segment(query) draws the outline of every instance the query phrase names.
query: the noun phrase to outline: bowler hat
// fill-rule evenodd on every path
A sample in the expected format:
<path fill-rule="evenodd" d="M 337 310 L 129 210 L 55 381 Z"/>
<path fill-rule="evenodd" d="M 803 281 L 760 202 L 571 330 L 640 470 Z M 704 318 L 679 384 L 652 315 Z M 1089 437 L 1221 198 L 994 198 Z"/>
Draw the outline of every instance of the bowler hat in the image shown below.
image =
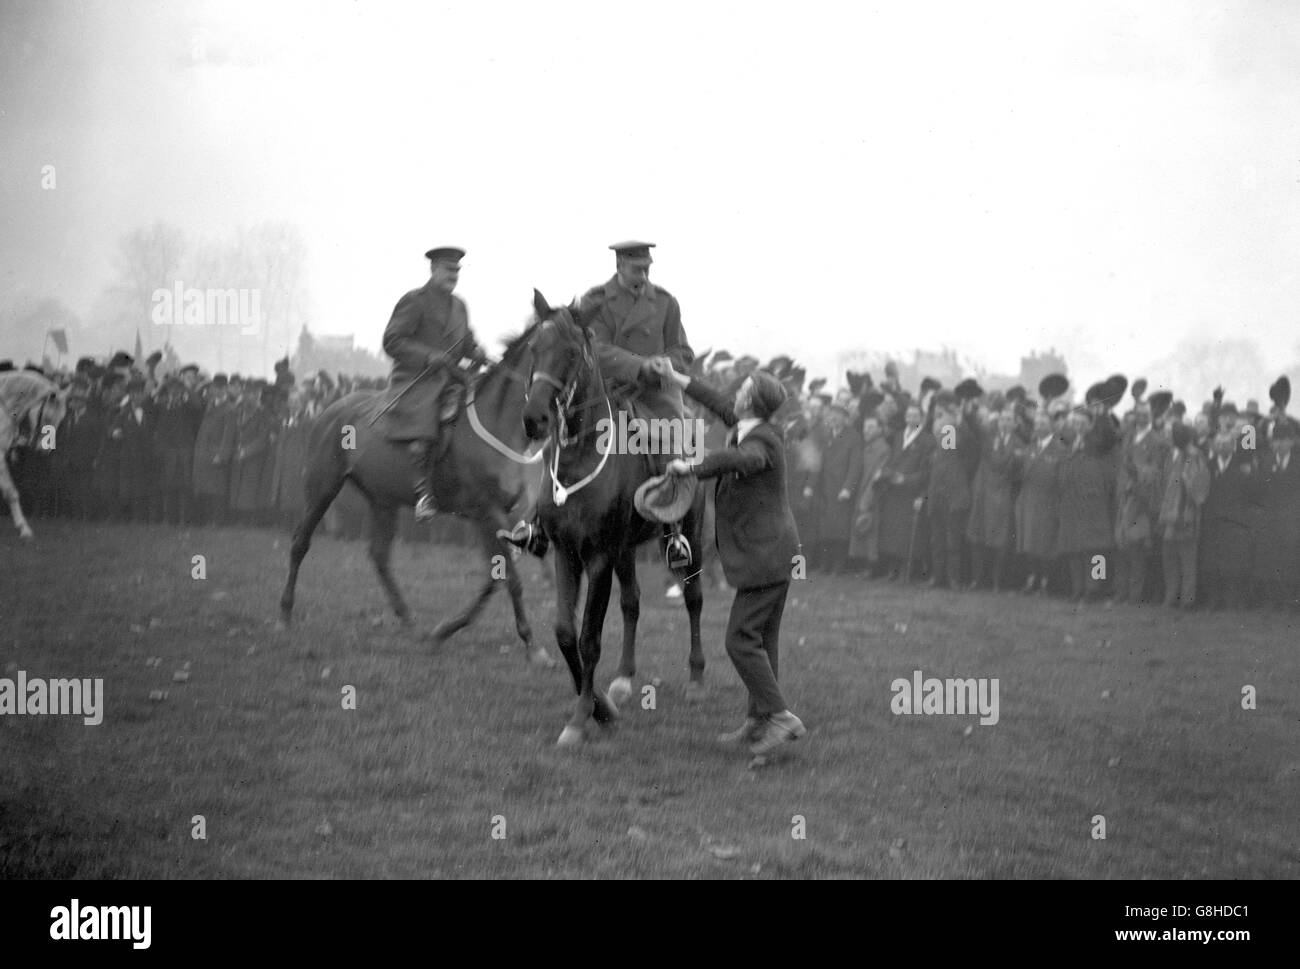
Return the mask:
<path fill-rule="evenodd" d="M 646 519 L 666 523 L 673 523 L 681 520 L 690 508 L 694 498 L 697 482 L 695 475 L 671 475 L 665 474 L 649 478 L 638 487 L 634 496 L 634 505 L 638 513 Z"/>

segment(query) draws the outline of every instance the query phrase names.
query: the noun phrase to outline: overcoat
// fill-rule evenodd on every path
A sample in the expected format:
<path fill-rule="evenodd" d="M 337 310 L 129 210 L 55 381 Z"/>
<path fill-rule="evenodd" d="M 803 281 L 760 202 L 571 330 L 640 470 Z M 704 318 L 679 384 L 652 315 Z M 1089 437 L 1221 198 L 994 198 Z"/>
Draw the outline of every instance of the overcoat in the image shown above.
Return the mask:
<path fill-rule="evenodd" d="M 435 437 L 439 426 L 439 399 L 448 382 L 454 379 L 447 369 L 463 358 L 480 351 L 469 325 L 467 308 L 463 300 L 434 286 L 432 279 L 421 288 L 408 292 L 398 301 L 383 335 L 382 348 L 394 361 L 389 386 L 389 399 L 403 394 L 386 413 L 383 422 L 384 433 L 392 440 L 410 440 Z M 429 355 L 435 351 L 447 354 L 448 360 L 438 363 L 423 377 L 418 376 L 427 368 Z"/>
<path fill-rule="evenodd" d="M 228 400 L 219 404 L 210 403 L 203 416 L 195 442 L 192 487 L 196 495 L 220 497 L 228 495 L 230 479 L 230 466 L 234 453 L 237 424 L 237 416 L 234 406 Z"/>
<path fill-rule="evenodd" d="M 972 487 L 971 508 L 966 535 L 970 542 L 998 549 L 1006 549 L 1012 546 L 1014 512 L 1013 493 L 1022 451 L 1014 435 L 1002 436 L 992 432 L 983 434 L 981 456 Z"/>
<path fill-rule="evenodd" d="M 903 447 L 904 437 L 900 434 L 885 465 L 881 479 L 876 483 L 879 490 L 880 526 L 879 545 L 881 554 L 902 559 L 907 556 L 913 532 L 914 511 L 913 504 L 915 499 L 924 495 L 929 479 L 931 462 L 937 446 L 932 434 L 922 430 L 908 447 Z M 896 486 L 887 477 L 896 472 L 902 474 L 904 481 Z M 919 537 L 917 547 L 922 548 Z"/>
<path fill-rule="evenodd" d="M 681 390 L 675 382 L 646 383 L 639 375 L 644 358 L 661 355 L 667 356 L 677 371 L 686 373 L 695 357 L 682 325 L 679 302 L 666 290 L 647 281 L 638 295 L 634 295 L 614 276 L 604 284 L 589 289 L 579 300 L 579 313 L 589 327 L 602 374 L 614 395 L 628 402 L 635 416 L 646 418 L 683 418 L 684 404 Z"/>
<path fill-rule="evenodd" d="M 1024 554 L 1050 559 L 1057 554 L 1057 535 L 1060 493 L 1059 466 L 1069 452 L 1058 436 L 1053 435 L 1045 447 L 1037 440 L 1022 454 L 1021 489 L 1015 504 L 1016 542 L 1018 551 Z"/>

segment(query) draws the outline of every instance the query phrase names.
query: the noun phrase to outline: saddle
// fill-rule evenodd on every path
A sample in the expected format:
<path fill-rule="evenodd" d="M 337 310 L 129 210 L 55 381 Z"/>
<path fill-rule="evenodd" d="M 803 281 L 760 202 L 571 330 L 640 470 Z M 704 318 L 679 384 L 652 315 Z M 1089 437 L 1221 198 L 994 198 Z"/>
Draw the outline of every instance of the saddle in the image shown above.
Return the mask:
<path fill-rule="evenodd" d="M 398 394 L 391 392 L 380 396 L 376 396 L 364 405 L 363 415 L 382 437 L 389 440 L 402 440 L 404 437 L 394 438 L 390 433 L 396 421 L 395 409 L 391 405 Z M 453 381 L 443 391 L 438 417 L 440 432 L 439 437 L 445 439 L 446 435 L 442 433 L 465 410 L 467 398 L 467 386 L 458 381 Z"/>

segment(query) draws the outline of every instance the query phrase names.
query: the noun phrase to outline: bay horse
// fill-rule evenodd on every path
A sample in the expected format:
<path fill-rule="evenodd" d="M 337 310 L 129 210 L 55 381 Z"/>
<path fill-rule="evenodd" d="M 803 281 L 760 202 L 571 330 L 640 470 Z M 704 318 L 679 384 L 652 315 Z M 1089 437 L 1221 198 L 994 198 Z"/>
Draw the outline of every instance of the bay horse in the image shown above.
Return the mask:
<path fill-rule="evenodd" d="M 497 536 L 526 489 L 525 476 L 539 473 L 540 452 L 531 456 L 521 453 L 527 445 L 522 420 L 531 339 L 539 327 L 536 321 L 509 343 L 500 361 L 490 366 L 467 392 L 452 425 L 443 428 L 444 442 L 434 468 L 434 494 L 439 507 L 471 521 L 487 561 L 487 572 L 477 595 L 462 612 L 441 622 L 432 633 L 436 645 L 474 621 L 503 576 L 509 593 L 518 634 L 525 646 L 527 661 L 546 668 L 557 665 L 543 647 L 535 646 L 522 599 L 522 585 L 514 563 L 514 549 Z M 341 398 L 322 411 L 310 429 L 305 470 L 306 510 L 292 538 L 288 576 L 280 601 L 280 630 L 291 625 L 298 571 L 316 528 L 344 484 L 350 482 L 367 498 L 371 520 L 369 554 L 390 605 L 403 626 L 411 626 L 411 615 L 390 571 L 389 560 L 399 508 L 416 503 L 407 444 L 386 439 L 380 414 L 389 393 L 358 391 Z"/>
<path fill-rule="evenodd" d="M 47 428 L 57 429 L 65 416 L 67 393 L 41 374 L 29 370 L 0 372 L 0 496 L 8 506 L 11 517 L 21 539 L 32 540 L 33 533 L 22 512 L 20 496 L 10 474 L 8 456 L 10 449 L 18 446 L 21 428 L 27 427 L 27 445 L 37 447 L 57 447 L 57 439 L 47 446 Z"/>
<path fill-rule="evenodd" d="M 612 420 L 622 401 L 612 401 L 598 366 L 587 326 L 571 309 L 554 309 L 535 291 L 535 312 L 543 325 L 534 345 L 534 367 L 522 420 L 530 440 L 550 439 L 546 446 L 549 481 L 544 482 L 537 516 L 555 554 L 556 604 L 555 634 L 578 695 L 574 711 L 558 740 L 559 747 L 581 743 L 588 718 L 608 727 L 617 716 L 617 707 L 631 695 L 640 597 L 636 574 L 636 551 L 640 545 L 664 533 L 664 525 L 644 519 L 635 509 L 634 493 L 652 472 L 644 455 L 623 453 L 599 429 L 601 419 Z M 703 601 L 699 567 L 694 565 L 689 575 L 677 570 L 690 625 L 688 701 L 703 697 L 705 661 L 700 639 L 700 617 Z M 601 636 L 614 576 L 619 580 L 623 629 L 622 652 L 617 674 L 606 695 L 595 690 L 594 677 L 601 650 Z M 701 539 L 705 491 L 700 487 L 682 525 L 697 564 L 702 555 Z M 587 593 L 580 638 L 574 625 L 580 583 L 585 572 Z"/>

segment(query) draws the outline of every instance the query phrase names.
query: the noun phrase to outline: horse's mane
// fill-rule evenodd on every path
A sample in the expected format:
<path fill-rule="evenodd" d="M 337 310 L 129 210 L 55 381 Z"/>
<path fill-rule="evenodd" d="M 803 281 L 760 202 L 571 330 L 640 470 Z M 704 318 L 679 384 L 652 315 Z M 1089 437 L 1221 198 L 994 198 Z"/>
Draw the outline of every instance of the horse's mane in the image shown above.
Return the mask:
<path fill-rule="evenodd" d="M 543 321 L 539 319 L 535 319 L 519 333 L 505 337 L 503 341 L 505 348 L 500 363 L 511 365 L 515 363 L 528 345 L 531 338 Z"/>

